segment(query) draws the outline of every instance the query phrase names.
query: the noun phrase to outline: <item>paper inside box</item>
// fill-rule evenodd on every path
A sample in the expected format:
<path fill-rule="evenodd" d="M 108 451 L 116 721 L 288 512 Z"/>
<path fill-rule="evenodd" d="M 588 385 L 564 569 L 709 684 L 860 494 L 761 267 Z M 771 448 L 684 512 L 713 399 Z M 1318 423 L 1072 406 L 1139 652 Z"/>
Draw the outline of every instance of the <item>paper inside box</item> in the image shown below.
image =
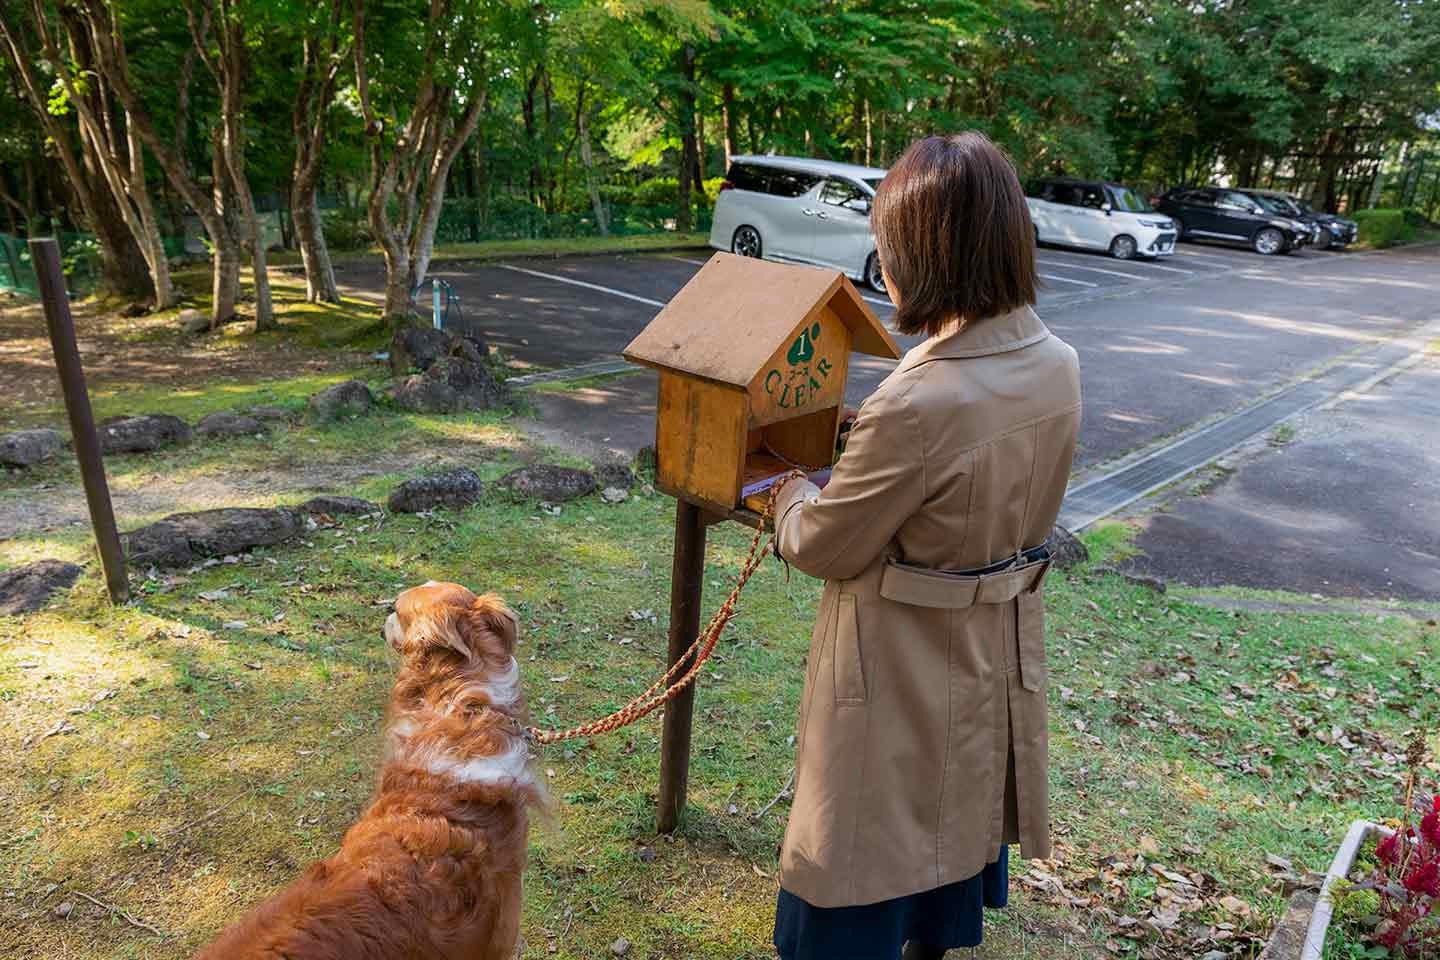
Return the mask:
<path fill-rule="evenodd" d="M 764 451 L 753 451 L 748 454 L 745 462 L 743 474 L 742 499 L 767 490 L 782 476 L 794 469 L 792 465 Z"/>

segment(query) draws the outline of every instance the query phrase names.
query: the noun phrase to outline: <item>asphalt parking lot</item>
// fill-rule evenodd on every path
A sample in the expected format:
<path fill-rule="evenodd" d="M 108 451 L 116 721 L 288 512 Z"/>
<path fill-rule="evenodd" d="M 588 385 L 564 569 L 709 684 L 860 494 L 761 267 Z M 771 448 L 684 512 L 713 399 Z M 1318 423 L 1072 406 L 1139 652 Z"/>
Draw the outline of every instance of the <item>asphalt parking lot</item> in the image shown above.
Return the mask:
<path fill-rule="evenodd" d="M 1075 346 L 1081 355 L 1086 408 L 1076 465 L 1082 479 L 1233 413 L 1278 389 L 1349 358 L 1362 368 L 1370 352 L 1440 315 L 1440 256 L 1434 248 L 1373 254 L 1306 250 L 1273 258 L 1219 245 L 1184 243 L 1173 257 L 1160 262 L 1124 261 L 1070 249 L 1042 248 L 1038 259 L 1043 288 L 1036 309 L 1054 331 Z M 437 266 L 434 274 L 450 282 L 461 297 L 466 325 L 483 331 L 523 369 L 557 369 L 613 358 L 710 255 L 706 249 L 642 255 L 577 257 Z M 654 377 L 642 373 L 534 396 L 547 428 L 591 448 L 631 451 L 653 440 Z M 1223 582 L 1229 541 L 1222 538 L 1197 549 L 1193 564 L 1164 570 L 1178 579 Z M 857 404 L 887 374 L 890 362 L 855 357 L 847 398 Z M 1331 592 L 1346 578 L 1307 576 L 1296 579 L 1248 577 L 1246 583 Z M 377 297 L 384 276 L 352 270 L 340 275 L 348 292 Z M 894 313 L 882 296 L 863 288 L 861 292 L 883 321 Z M 1394 489 L 1385 477 L 1390 464 L 1375 464 L 1374 490 Z M 1423 577 L 1399 592 L 1435 599 Z M 1295 491 L 1297 510 L 1305 511 L 1306 491 Z M 1220 581 L 1204 579 L 1203 571 L 1219 571 Z M 1368 535 L 1384 540 L 1384 523 Z M 1178 550 L 1173 538 L 1162 549 Z"/>

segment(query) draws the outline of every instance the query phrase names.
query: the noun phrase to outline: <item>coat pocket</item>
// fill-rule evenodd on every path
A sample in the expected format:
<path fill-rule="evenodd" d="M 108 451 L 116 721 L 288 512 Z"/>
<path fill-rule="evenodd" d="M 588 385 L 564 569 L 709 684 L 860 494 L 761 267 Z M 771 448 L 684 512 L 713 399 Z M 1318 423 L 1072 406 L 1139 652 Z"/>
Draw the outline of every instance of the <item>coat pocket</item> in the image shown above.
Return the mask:
<path fill-rule="evenodd" d="M 1022 591 L 1017 598 L 1017 631 L 1021 684 L 1025 690 L 1034 692 L 1043 689 L 1046 679 L 1045 621 L 1043 593 L 1038 589 L 1033 591 Z"/>
<path fill-rule="evenodd" d="M 838 594 L 836 627 L 834 640 L 833 673 L 835 700 L 836 704 L 856 704 L 866 702 L 866 692 L 858 626 L 858 615 L 855 595 Z"/>

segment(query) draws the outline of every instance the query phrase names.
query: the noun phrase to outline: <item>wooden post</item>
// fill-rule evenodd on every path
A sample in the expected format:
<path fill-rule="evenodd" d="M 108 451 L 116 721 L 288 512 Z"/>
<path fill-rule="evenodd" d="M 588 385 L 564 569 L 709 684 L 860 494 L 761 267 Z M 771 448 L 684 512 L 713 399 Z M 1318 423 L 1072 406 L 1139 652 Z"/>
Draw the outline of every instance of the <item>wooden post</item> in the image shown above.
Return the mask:
<path fill-rule="evenodd" d="M 87 391 L 66 290 L 58 242 L 53 238 L 31 238 L 29 244 L 71 429 L 74 449 L 80 469 L 94 532 L 112 603 L 120 604 L 129 600 L 129 590 L 125 560 L 115 520 L 92 410 Z"/>
<path fill-rule="evenodd" d="M 682 499 L 677 499 L 667 663 L 673 666 L 699 635 L 706 536 L 704 516 L 700 508 Z M 657 820 L 657 832 L 668 833 L 675 831 L 686 803 L 695 687 L 691 685 L 666 706 L 662 734 Z"/>

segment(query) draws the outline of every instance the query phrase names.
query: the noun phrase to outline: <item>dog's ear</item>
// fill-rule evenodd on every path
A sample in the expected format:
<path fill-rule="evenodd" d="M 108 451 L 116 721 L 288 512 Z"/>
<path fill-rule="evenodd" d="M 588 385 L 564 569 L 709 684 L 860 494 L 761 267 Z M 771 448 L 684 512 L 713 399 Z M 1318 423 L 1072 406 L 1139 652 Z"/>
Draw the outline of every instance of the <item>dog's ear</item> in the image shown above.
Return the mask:
<path fill-rule="evenodd" d="M 406 636 L 406 643 L 414 651 L 445 648 L 452 649 L 468 660 L 474 654 L 467 644 L 462 625 L 466 617 L 458 611 L 447 610 L 438 616 L 426 617 L 423 621 L 412 624 Z"/>
<path fill-rule="evenodd" d="M 514 655 L 518 632 L 518 622 L 516 616 L 498 595 L 486 594 L 475 599 L 467 610 L 465 620 L 468 646 L 475 655 L 489 654 L 510 657 Z"/>

